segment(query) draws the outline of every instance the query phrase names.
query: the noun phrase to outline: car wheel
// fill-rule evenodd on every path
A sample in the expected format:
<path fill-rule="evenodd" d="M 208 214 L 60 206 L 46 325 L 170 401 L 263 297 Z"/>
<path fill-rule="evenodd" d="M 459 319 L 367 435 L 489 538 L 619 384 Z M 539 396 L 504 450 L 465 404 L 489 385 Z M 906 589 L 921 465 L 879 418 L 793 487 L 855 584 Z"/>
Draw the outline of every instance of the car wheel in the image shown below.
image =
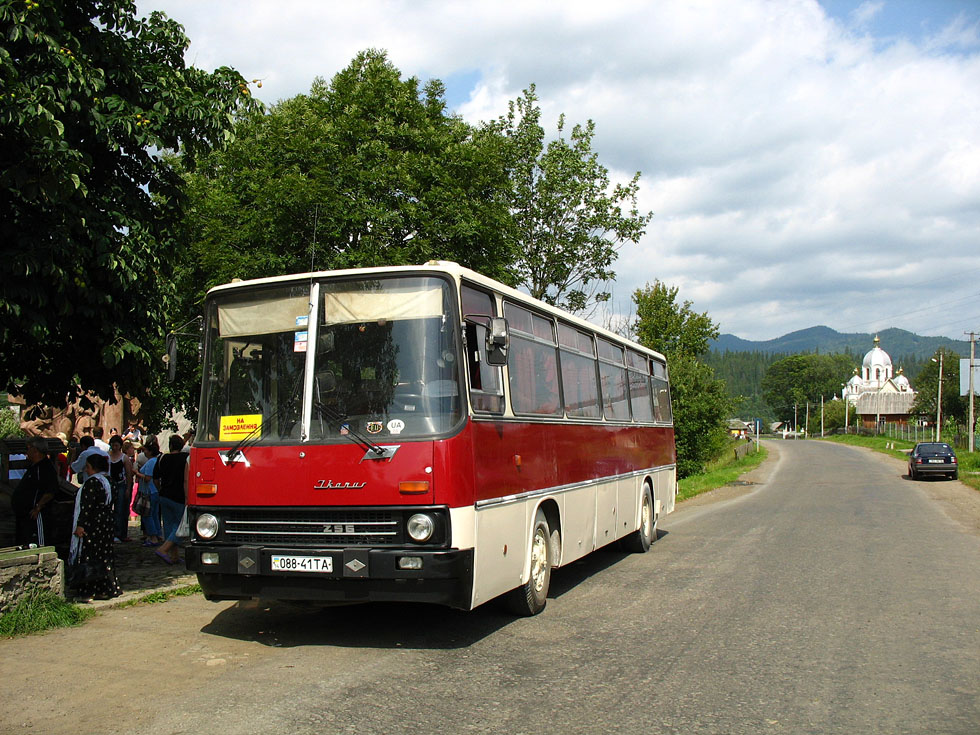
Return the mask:
<path fill-rule="evenodd" d="M 912 468 L 910 465 L 908 474 L 911 480 L 915 481 L 917 480 L 917 476 L 913 467 Z"/>
<path fill-rule="evenodd" d="M 957 471 L 952 472 L 950 476 L 952 480 L 957 480 L 958 478 L 958 469 Z"/>

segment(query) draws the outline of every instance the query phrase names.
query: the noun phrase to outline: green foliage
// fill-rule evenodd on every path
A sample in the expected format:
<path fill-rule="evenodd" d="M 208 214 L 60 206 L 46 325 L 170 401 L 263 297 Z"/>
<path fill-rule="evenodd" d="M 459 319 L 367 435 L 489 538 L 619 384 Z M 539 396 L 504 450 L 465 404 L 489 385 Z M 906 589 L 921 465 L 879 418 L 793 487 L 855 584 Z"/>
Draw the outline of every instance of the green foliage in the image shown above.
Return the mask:
<path fill-rule="evenodd" d="M 0 617 L 0 636 L 14 636 L 30 634 L 54 628 L 76 626 L 95 614 L 94 610 L 81 608 L 67 602 L 62 598 L 49 591 L 40 591 L 35 588 L 25 593 L 16 604 Z"/>
<path fill-rule="evenodd" d="M 682 354 L 700 356 L 707 353 L 711 340 L 716 339 L 719 333 L 718 327 L 706 313 L 696 313 L 692 308 L 692 302 L 685 300 L 682 305 L 677 302 L 678 288 L 668 286 L 658 280 L 633 294 L 633 299 L 637 307 L 637 321 L 635 330 L 639 341 L 644 345 L 668 355 Z"/>
<path fill-rule="evenodd" d="M 490 133 L 502 132 L 510 144 L 512 189 L 510 205 L 520 246 L 514 267 L 518 280 L 532 296 L 573 312 L 583 312 L 610 298 L 610 293 L 600 290 L 603 284 L 616 278 L 612 266 L 622 243 L 639 241 L 653 213 L 640 214 L 637 203 L 639 172 L 626 184 L 611 185 L 609 174 L 592 149 L 595 127 L 593 121 L 574 126 L 566 139 L 564 115 L 559 118 L 557 138 L 546 145 L 535 88 L 533 84 L 510 104 L 509 113 L 487 128 Z"/>
<path fill-rule="evenodd" d="M 800 354 L 788 356 L 774 362 L 767 370 L 761 386 L 763 396 L 778 418 L 787 421 L 794 417 L 794 406 L 798 412 L 809 402 L 819 405 L 822 396 L 826 399 L 841 392 L 841 387 L 853 372 L 854 358 L 847 355 Z"/>
<path fill-rule="evenodd" d="M 145 604 L 154 604 L 171 600 L 177 598 L 195 595 L 201 593 L 201 588 L 199 584 L 190 585 L 155 591 L 137 599 L 132 599 L 118 606 L 121 607 L 130 607 Z"/>
<path fill-rule="evenodd" d="M 744 419 L 762 418 L 767 424 L 775 420 L 775 415 L 762 396 L 761 384 L 767 370 L 772 363 L 785 357 L 785 355 L 758 351 L 745 352 L 709 350 L 704 356 L 704 362 L 713 368 L 717 377 L 724 381 L 729 396 L 738 403 L 738 416 Z"/>
<path fill-rule="evenodd" d="M 20 422 L 17 416 L 6 406 L 0 404 L 0 438 L 20 437 L 23 433 L 20 428 Z"/>
<path fill-rule="evenodd" d="M 728 443 L 727 420 L 732 414 L 734 407 L 722 381 L 715 378 L 712 369 L 691 355 L 680 353 L 668 358 L 677 453 L 678 478 L 682 478 L 701 472 L 708 462 L 718 456 Z"/>
<path fill-rule="evenodd" d="M 671 399 L 674 417 L 678 472 L 680 478 L 701 472 L 707 463 L 718 455 L 727 444 L 727 419 L 733 415 L 734 405 L 723 382 L 715 377 L 714 371 L 700 359 L 707 352 L 710 341 L 718 336 L 718 328 L 705 313 L 694 313 L 691 301 L 677 302 L 678 289 L 658 282 L 634 292 L 633 299 L 637 306 L 637 318 L 633 330 L 641 344 L 661 352 L 667 357 L 671 387 Z"/>
<path fill-rule="evenodd" d="M 843 399 L 825 400 L 823 407 L 823 428 L 826 433 L 841 429 L 845 426 L 845 410 L 848 422 L 853 423 L 855 415 L 853 409 L 846 405 Z M 814 422 L 811 416 L 811 427 L 810 434 L 814 435 L 819 433 L 819 415 L 817 415 L 817 423 Z"/>
<path fill-rule="evenodd" d="M 443 85 L 433 80 L 420 91 L 418 78 L 404 79 L 382 51 L 363 51 L 328 83 L 317 78 L 309 93 L 280 102 L 265 115 L 253 113 L 240 123 L 234 144 L 203 159 L 195 172 L 187 174 L 192 203 L 185 224 L 189 255 L 180 278 L 194 298 L 185 313 L 192 317 L 207 288 L 226 281 L 322 269 L 423 263 L 431 259 L 453 260 L 500 279 L 513 282 L 506 269 L 513 256 L 507 212 L 507 172 L 502 141 L 446 114 Z"/>
<path fill-rule="evenodd" d="M 703 493 L 713 490 L 736 481 L 740 476 L 761 464 L 768 457 L 768 452 L 764 446 L 760 446 L 759 451 L 751 450 L 746 456 L 736 459 L 734 455 L 734 451 L 724 452 L 722 457 L 710 463 L 705 472 L 690 476 L 679 481 L 677 500 L 682 501 Z"/>
<path fill-rule="evenodd" d="M 942 426 L 954 425 L 949 428 L 954 432 L 955 424 L 966 424 L 968 420 L 968 397 L 959 395 L 960 388 L 959 365 L 960 355 L 950 350 L 941 347 L 936 353 L 933 360 L 926 361 L 915 379 L 913 385 L 917 393 L 912 413 L 935 419 L 939 394 L 939 359 L 942 354 Z"/>
<path fill-rule="evenodd" d="M 192 168 L 196 157 L 229 140 L 235 113 L 256 108 L 244 79 L 232 69 L 222 67 L 210 74 L 184 65 L 183 54 L 189 42 L 180 25 L 158 12 L 139 20 L 131 0 L 84 0 L 73 3 L 6 2 L 0 5 L 0 131 L 4 143 L 0 171 L 0 375 L 4 388 L 28 400 L 62 407 L 83 388 L 109 399 L 114 388 L 140 395 L 158 379 L 165 315 L 176 297 L 171 252 L 176 249 L 173 229 L 182 207 L 182 181 L 160 152 L 179 151 L 185 167 Z"/>

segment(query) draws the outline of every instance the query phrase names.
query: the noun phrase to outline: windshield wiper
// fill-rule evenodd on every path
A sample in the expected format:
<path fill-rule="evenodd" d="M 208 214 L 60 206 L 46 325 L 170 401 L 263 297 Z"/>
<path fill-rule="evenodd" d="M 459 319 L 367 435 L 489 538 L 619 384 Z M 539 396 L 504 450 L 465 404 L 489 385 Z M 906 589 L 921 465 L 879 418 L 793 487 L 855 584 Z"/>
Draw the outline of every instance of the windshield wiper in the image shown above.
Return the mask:
<path fill-rule="evenodd" d="M 349 437 L 351 441 L 366 449 L 366 451 L 371 452 L 379 459 L 384 458 L 389 455 L 390 450 L 373 443 L 361 435 L 351 427 L 349 423 L 346 423 L 346 433 L 341 432 L 341 435 Z M 342 429 L 347 421 L 347 417 L 337 412 L 318 401 L 314 401 L 313 406 L 330 420 L 338 423 L 339 427 Z"/>
<path fill-rule="evenodd" d="M 299 372 L 290 391 L 290 396 L 288 402 L 281 402 L 276 410 L 267 419 L 263 418 L 259 423 L 230 450 L 226 453 L 225 458 L 227 462 L 235 462 L 239 461 L 239 454 L 244 460 L 243 450 L 248 446 L 257 442 L 261 437 L 261 429 L 263 424 L 275 422 L 286 409 L 294 404 L 297 397 L 298 390 L 301 385 L 303 374 Z"/>

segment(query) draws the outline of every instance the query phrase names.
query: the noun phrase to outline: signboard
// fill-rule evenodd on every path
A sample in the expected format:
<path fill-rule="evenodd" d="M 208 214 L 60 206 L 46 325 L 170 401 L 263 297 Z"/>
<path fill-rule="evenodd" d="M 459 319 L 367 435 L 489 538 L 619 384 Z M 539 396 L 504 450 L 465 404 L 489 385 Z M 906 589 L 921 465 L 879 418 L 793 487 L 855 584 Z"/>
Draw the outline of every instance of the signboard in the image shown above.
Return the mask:
<path fill-rule="evenodd" d="M 239 441 L 250 435 L 257 435 L 261 432 L 262 414 L 255 414 L 253 415 L 243 415 L 223 416 L 220 418 L 219 433 L 219 441 Z"/>
<path fill-rule="evenodd" d="M 960 396 L 966 396 L 969 394 L 969 359 L 960 359 Z M 980 358 L 974 359 L 973 374 L 973 378 L 974 396 L 980 395 Z"/>

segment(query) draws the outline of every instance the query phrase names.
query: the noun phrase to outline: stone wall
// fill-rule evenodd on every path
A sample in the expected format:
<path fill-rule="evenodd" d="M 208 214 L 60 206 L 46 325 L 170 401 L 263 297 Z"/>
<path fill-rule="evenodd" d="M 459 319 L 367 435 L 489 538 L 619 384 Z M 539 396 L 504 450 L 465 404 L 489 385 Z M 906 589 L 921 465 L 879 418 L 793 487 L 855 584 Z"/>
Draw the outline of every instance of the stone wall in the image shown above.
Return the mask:
<path fill-rule="evenodd" d="M 62 560 L 56 555 L 54 547 L 46 546 L 28 550 L 0 550 L 0 614 L 4 613 L 26 592 L 32 588 L 52 592 L 60 596 L 64 595 L 64 569 Z"/>

